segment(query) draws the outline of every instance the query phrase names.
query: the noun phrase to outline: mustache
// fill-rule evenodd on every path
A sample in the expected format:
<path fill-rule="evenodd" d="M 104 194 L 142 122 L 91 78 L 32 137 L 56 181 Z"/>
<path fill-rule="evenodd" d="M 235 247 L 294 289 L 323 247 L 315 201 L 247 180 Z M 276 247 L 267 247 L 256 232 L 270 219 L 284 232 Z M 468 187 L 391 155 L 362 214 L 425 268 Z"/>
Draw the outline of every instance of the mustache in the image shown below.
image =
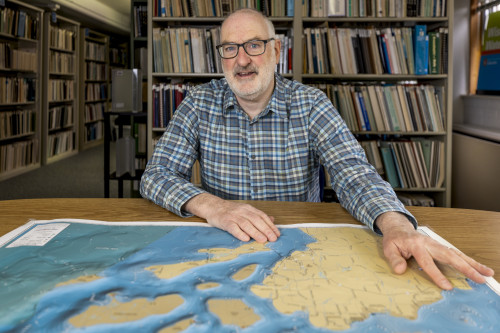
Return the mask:
<path fill-rule="evenodd" d="M 257 74 L 259 73 L 258 69 L 256 66 L 252 65 L 249 65 L 244 67 L 238 66 L 236 66 L 233 70 L 233 75 L 236 75 L 242 72 L 254 72 Z"/>

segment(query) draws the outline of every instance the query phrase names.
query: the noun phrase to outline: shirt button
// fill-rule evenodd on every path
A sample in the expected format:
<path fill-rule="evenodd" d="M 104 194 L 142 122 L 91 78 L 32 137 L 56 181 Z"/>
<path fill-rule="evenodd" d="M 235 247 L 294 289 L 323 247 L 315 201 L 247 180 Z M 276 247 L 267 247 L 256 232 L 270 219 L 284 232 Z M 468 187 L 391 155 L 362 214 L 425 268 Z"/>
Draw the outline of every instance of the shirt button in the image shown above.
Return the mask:
<path fill-rule="evenodd" d="M 254 160 L 256 156 L 255 155 L 251 155 L 250 157 L 253 161 Z"/>

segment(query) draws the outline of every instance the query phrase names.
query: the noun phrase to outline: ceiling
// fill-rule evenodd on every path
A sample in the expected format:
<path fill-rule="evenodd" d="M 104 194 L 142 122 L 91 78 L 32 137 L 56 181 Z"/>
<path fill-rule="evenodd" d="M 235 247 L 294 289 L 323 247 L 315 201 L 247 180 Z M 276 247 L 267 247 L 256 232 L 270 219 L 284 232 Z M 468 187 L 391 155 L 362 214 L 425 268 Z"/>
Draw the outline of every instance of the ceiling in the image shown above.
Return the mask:
<path fill-rule="evenodd" d="M 128 16 L 130 14 L 131 4 L 131 0 L 97 0 L 97 1 L 106 5 L 109 7 L 114 9 L 119 12 Z"/>
<path fill-rule="evenodd" d="M 130 34 L 130 14 L 131 0 L 31 0 L 34 5 L 47 10 L 52 10 L 56 9 L 56 13 L 70 19 L 80 22 L 81 26 L 89 28 L 106 33 L 126 36 Z"/>

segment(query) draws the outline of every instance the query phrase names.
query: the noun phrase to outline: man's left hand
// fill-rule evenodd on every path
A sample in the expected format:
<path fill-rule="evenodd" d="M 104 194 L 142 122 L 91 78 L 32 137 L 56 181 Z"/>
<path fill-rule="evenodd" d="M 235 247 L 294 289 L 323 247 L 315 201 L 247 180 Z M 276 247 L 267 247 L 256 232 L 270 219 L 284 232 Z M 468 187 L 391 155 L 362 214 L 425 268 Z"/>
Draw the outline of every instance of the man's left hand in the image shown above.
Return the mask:
<path fill-rule="evenodd" d="M 436 261 L 453 267 L 475 282 L 480 283 L 485 283 L 485 276 L 493 276 L 494 272 L 491 268 L 481 264 L 456 249 L 449 248 L 439 243 L 433 239 L 415 230 L 413 226 L 403 214 L 395 212 L 389 212 L 381 215 L 376 219 L 376 224 L 383 234 L 383 251 L 393 270 L 397 274 L 401 274 L 405 272 L 407 267 L 407 259 L 414 258 L 418 264 L 439 287 L 446 290 L 452 289 L 453 287 L 449 280 L 445 277 L 436 264 Z"/>

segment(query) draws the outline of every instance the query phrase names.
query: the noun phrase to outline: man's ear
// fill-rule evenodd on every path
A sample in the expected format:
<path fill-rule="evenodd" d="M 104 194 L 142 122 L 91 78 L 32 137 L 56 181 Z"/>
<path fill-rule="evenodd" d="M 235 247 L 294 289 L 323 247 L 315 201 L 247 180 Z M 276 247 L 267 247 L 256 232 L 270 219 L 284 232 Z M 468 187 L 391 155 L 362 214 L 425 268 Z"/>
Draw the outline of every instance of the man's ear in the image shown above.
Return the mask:
<path fill-rule="evenodd" d="M 276 38 L 274 41 L 274 46 L 276 58 L 276 64 L 278 64 L 279 63 L 280 55 L 282 44 L 280 39 Z"/>

